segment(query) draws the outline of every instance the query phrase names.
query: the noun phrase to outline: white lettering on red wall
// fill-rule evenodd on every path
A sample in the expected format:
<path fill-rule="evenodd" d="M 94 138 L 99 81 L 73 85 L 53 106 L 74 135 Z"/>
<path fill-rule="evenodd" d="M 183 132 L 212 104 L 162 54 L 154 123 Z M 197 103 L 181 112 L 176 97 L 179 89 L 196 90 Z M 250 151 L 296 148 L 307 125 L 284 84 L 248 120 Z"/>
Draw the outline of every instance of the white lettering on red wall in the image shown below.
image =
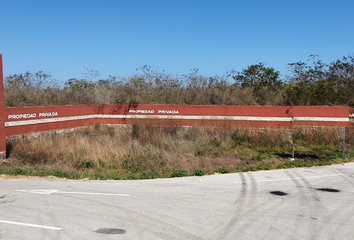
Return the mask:
<path fill-rule="evenodd" d="M 26 119 L 35 118 L 37 117 L 37 113 L 28 113 L 24 114 L 16 114 L 8 115 L 8 119 Z M 49 117 L 53 117 L 58 116 L 58 113 L 56 112 L 47 112 L 43 113 L 39 113 L 38 116 L 38 117 L 42 118 Z"/>
<path fill-rule="evenodd" d="M 129 113 L 142 114 L 153 114 L 155 113 L 154 110 L 129 110 Z M 158 110 L 157 114 L 179 114 L 179 111 L 177 110 Z"/>
<path fill-rule="evenodd" d="M 177 110 L 158 110 L 158 113 L 165 114 L 179 114 L 179 111 Z"/>
<path fill-rule="evenodd" d="M 58 113 L 56 112 L 47 112 L 45 113 L 39 113 L 39 117 L 51 117 L 58 116 Z"/>
<path fill-rule="evenodd" d="M 36 118 L 37 114 L 36 116 L 36 113 L 31 113 L 33 114 L 18 114 L 8 115 L 8 119 L 23 119 L 32 118 Z"/>
<path fill-rule="evenodd" d="M 129 113 L 142 113 L 147 114 L 145 113 L 152 114 L 154 113 L 154 110 L 129 110 Z"/>

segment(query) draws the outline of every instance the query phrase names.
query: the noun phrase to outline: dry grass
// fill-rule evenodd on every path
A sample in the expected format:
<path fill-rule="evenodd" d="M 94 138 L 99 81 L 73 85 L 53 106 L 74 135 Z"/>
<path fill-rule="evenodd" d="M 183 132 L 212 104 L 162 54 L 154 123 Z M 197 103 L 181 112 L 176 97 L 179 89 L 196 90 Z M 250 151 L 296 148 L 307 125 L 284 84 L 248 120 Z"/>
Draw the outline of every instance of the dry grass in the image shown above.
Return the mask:
<path fill-rule="evenodd" d="M 113 178 L 121 176 L 133 176 L 141 178 L 169 177 L 173 171 L 180 169 L 187 170 L 190 174 L 200 169 L 210 173 L 223 169 L 228 169 L 233 171 L 276 168 L 280 164 L 287 162 L 291 155 L 292 147 L 291 131 L 284 129 L 233 129 L 227 126 L 219 127 L 206 127 L 196 126 L 190 127 L 143 125 L 120 126 L 95 124 L 95 125 L 61 133 L 50 133 L 37 135 L 36 137 L 26 136 L 10 139 L 8 144 L 11 148 L 10 157 L 7 161 L 3 162 L 0 168 L 14 168 L 29 169 L 28 171 L 43 172 L 47 171 L 48 176 L 59 169 L 60 173 L 65 172 L 75 172 L 74 178 L 88 177 L 93 178 Z M 293 132 L 295 150 L 301 151 L 318 150 L 324 150 L 341 151 L 342 141 L 342 128 L 295 128 Z M 350 148 L 353 134 L 353 125 L 348 129 L 347 138 Z"/>
<path fill-rule="evenodd" d="M 318 151 L 331 150 L 336 151 L 341 150 L 343 143 L 343 127 L 294 127 L 293 131 L 294 145 L 294 149 L 297 151 L 303 151 L 320 150 Z M 351 135 L 347 136 L 347 142 L 350 143 L 352 142 Z M 347 133 L 353 132 L 352 131 L 353 126 L 349 126 L 351 128 L 347 129 Z"/>

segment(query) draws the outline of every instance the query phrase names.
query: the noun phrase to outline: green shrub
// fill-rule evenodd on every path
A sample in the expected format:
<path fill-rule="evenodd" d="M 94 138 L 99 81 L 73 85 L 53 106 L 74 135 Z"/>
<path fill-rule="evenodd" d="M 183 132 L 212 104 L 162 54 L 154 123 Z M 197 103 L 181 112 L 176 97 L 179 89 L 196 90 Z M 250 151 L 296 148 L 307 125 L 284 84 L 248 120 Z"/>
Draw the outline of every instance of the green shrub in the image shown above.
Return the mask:
<path fill-rule="evenodd" d="M 229 169 L 225 167 L 222 167 L 217 169 L 217 173 L 226 174 L 226 173 L 230 173 L 231 172 L 230 169 Z"/>
<path fill-rule="evenodd" d="M 58 169 L 56 169 L 51 171 L 47 174 L 62 178 L 73 178 L 68 172 Z"/>
<path fill-rule="evenodd" d="M 107 180 L 107 176 L 102 174 L 95 174 L 95 179 L 102 180 Z"/>
<path fill-rule="evenodd" d="M 157 172 L 153 172 L 146 171 L 142 172 L 142 174 L 140 174 L 139 178 L 142 179 L 150 179 L 159 178 L 160 176 L 161 175 Z"/>
<path fill-rule="evenodd" d="M 16 168 L 12 170 L 12 174 L 17 175 L 24 175 L 28 174 L 28 171 L 21 168 Z"/>
<path fill-rule="evenodd" d="M 135 175 L 131 174 L 127 175 L 127 176 L 122 179 L 124 180 L 136 180 L 137 178 Z"/>
<path fill-rule="evenodd" d="M 189 175 L 188 171 L 179 169 L 180 170 L 174 170 L 172 173 L 172 177 L 180 177 L 189 176 Z"/>
<path fill-rule="evenodd" d="M 114 180 L 121 180 L 124 178 L 119 175 L 113 175 L 112 178 Z"/>
<path fill-rule="evenodd" d="M 194 175 L 197 176 L 202 176 L 206 174 L 207 172 L 202 169 L 197 169 L 196 171 L 195 169 Z"/>

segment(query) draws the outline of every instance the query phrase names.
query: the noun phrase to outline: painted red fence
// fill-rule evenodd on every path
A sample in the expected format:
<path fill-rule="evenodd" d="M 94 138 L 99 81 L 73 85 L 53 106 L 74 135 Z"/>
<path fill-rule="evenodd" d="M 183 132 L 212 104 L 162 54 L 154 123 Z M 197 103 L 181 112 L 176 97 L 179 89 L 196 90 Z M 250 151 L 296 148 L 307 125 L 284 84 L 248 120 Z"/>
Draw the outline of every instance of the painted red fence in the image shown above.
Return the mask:
<path fill-rule="evenodd" d="M 64 106 L 34 107 L 5 108 L 5 135 L 10 136 L 45 131 L 91 125 L 95 123 L 120 124 L 153 124 L 160 125 L 162 124 L 188 126 L 197 124 L 206 125 L 223 125 L 227 124 L 232 126 L 239 127 L 266 128 L 266 127 L 287 128 L 292 128 L 293 124 L 300 125 L 310 125 L 347 126 L 349 122 L 348 113 L 348 107 L 294 107 L 272 106 L 200 106 L 194 105 L 190 106 L 184 105 L 142 105 L 86 105 Z"/>
<path fill-rule="evenodd" d="M 236 127 L 240 127 L 265 128 L 269 127 L 278 128 L 291 128 L 295 125 L 328 126 L 348 126 L 349 122 L 348 112 L 349 114 L 349 107 L 306 107 L 298 106 L 294 107 L 280 106 L 244 106 L 178 105 L 88 105 L 62 106 L 30 107 L 4 108 L 4 94 L 2 64 L 2 57 L 0 53 L 0 120 L 0 152 L 4 153 L 6 151 L 5 144 L 5 137 L 24 134 L 77 127 L 95 124 L 96 123 L 119 124 L 144 124 L 189 126 L 197 124 L 217 126 L 228 125 Z"/>

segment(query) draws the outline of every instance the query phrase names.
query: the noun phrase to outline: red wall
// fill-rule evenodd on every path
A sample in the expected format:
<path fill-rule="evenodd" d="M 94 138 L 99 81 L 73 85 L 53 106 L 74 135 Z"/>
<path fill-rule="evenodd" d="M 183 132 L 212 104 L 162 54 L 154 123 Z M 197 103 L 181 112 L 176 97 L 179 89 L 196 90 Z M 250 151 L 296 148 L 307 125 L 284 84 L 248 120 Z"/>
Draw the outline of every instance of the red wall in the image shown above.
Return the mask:
<path fill-rule="evenodd" d="M 268 127 L 285 128 L 290 128 L 294 125 L 304 125 L 347 126 L 349 121 L 348 115 L 349 107 L 297 107 L 275 106 L 239 106 L 191 105 L 77 105 L 73 106 L 22 107 L 18 108 L 5 108 L 6 136 L 60 129 L 91 125 L 95 123 L 124 124 L 132 124 L 179 125 L 187 126 L 196 124 L 217 126 L 226 125 L 237 127 L 241 127 L 264 128 Z"/>

